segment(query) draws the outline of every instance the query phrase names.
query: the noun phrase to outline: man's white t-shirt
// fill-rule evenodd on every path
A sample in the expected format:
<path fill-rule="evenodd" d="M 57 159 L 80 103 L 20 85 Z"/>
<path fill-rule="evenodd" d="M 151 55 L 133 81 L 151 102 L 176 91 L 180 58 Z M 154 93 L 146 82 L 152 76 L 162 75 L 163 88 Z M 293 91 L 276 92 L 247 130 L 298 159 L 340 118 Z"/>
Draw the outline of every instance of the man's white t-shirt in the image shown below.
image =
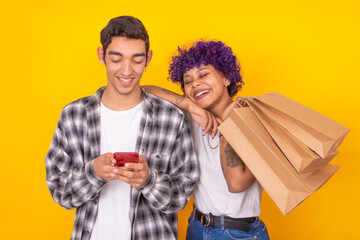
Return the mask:
<path fill-rule="evenodd" d="M 93 230 L 91 237 L 91 240 L 106 240 L 131 239 L 131 217 L 129 216 L 130 204 L 130 194 L 131 186 L 128 184 L 119 180 L 110 180 L 102 188 L 100 194 L 97 218 Z M 136 144 L 137 136 L 144 104 L 143 101 L 131 109 L 123 111 L 114 111 L 106 107 L 101 103 L 101 154 L 119 152 L 134 152 Z"/>
<path fill-rule="evenodd" d="M 211 213 L 217 216 L 225 215 L 234 218 L 257 217 L 260 213 L 260 205 L 262 190 L 263 190 L 259 183 L 255 182 L 250 188 L 243 192 L 239 193 L 233 193 L 229 192 L 225 178 L 222 171 L 220 160 L 220 150 L 219 135 L 217 134 L 213 140 L 208 134 L 203 136 L 201 127 L 194 121 L 192 119 L 192 127 L 195 147 L 200 167 L 200 177 L 194 190 L 194 201 L 198 209 L 203 213 Z"/>

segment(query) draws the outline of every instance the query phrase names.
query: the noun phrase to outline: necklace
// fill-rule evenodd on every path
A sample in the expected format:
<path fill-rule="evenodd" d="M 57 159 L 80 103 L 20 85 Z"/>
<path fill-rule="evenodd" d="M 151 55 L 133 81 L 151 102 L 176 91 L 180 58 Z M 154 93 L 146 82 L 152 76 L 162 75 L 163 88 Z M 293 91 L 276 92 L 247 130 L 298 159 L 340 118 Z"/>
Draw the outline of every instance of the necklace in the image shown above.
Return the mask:
<path fill-rule="evenodd" d="M 207 138 L 208 144 L 211 149 L 215 149 L 219 146 L 220 140 L 219 138 L 219 140 L 216 145 L 217 146 L 212 146 L 210 143 L 210 139 L 209 134 L 205 134 L 207 135 Z"/>

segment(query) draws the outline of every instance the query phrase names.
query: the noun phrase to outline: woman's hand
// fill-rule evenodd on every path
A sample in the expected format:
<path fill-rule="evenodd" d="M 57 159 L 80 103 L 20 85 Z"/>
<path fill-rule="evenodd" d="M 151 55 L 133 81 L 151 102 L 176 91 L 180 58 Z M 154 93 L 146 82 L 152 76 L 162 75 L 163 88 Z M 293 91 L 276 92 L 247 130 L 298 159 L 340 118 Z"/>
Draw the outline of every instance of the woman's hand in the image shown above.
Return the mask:
<path fill-rule="evenodd" d="M 223 113 L 222 117 L 220 118 L 224 121 L 229 117 L 232 110 L 233 109 L 237 107 L 238 107 L 238 105 L 236 101 L 233 102 L 227 107 Z"/>
<path fill-rule="evenodd" d="M 191 115 L 194 121 L 202 127 L 203 131 L 203 135 L 208 134 L 213 138 L 214 138 L 217 132 L 218 124 L 219 126 L 218 120 L 215 116 L 215 115 L 208 111 L 196 105 L 195 103 L 191 102 L 188 107 L 188 111 Z"/>
<path fill-rule="evenodd" d="M 221 118 L 224 121 L 229 117 L 232 109 L 239 107 L 249 107 L 247 100 L 249 98 L 254 98 L 252 97 L 237 97 L 234 102 L 231 103 L 225 110 Z"/>

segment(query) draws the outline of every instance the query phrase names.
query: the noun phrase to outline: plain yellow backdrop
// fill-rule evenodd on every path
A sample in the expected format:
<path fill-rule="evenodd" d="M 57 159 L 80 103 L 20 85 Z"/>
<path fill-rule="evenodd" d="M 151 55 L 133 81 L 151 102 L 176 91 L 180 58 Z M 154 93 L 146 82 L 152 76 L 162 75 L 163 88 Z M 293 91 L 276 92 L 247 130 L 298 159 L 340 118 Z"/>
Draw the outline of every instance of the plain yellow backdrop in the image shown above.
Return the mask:
<path fill-rule="evenodd" d="M 132 15 L 142 20 L 150 35 L 150 44 L 154 57 L 141 83 L 159 85 L 180 93 L 179 87 L 167 81 L 168 64 L 177 47 L 201 38 L 222 40 L 231 47 L 240 60 L 245 84 L 238 96 L 260 95 L 274 90 L 317 111 L 352 129 L 340 148 L 340 154 L 331 162 L 343 166 L 325 185 L 285 217 L 267 194 L 263 194 L 261 217 L 267 225 L 271 239 L 295 240 L 314 239 L 351 239 L 358 236 L 359 210 L 359 170 L 360 166 L 359 141 L 360 136 L 359 105 L 360 9 L 360 2 L 356 0 L 317 0 L 287 1 L 283 0 L 189 1 L 112 1 L 24 1 L 2 1 L 0 19 L 1 73 L 1 165 L 0 170 L 1 198 L 0 239 L 32 239 L 43 240 L 70 239 L 72 228 L 74 211 L 63 209 L 53 201 L 45 183 L 45 158 L 62 108 L 71 101 L 93 94 L 99 87 L 106 84 L 106 74 L 104 66 L 97 61 L 96 48 L 100 46 L 99 33 L 111 18 L 121 15 Z M 179 215 L 179 239 L 185 239 L 187 220 L 192 207 L 190 203 Z"/>

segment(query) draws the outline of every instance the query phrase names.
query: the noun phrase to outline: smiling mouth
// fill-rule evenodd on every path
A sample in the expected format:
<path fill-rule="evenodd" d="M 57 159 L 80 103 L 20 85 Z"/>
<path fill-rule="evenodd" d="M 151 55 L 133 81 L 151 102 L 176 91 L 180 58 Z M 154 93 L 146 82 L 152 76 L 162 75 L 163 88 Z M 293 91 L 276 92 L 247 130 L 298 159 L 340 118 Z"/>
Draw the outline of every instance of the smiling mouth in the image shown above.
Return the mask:
<path fill-rule="evenodd" d="M 201 91 L 195 94 L 195 98 L 198 98 L 203 95 L 209 92 L 209 90 L 205 90 Z"/>
<path fill-rule="evenodd" d="M 133 78 L 126 78 L 116 77 L 123 82 L 127 83 L 131 81 Z"/>

